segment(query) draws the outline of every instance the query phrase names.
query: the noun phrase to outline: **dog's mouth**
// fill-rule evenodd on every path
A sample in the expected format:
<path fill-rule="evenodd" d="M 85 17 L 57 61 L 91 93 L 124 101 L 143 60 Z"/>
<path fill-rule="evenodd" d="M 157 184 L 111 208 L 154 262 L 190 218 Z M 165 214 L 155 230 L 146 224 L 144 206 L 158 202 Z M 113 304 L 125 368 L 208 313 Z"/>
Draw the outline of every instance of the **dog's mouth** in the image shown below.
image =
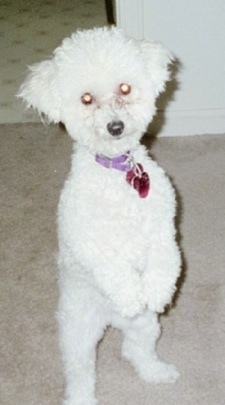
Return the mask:
<path fill-rule="evenodd" d="M 107 129 L 110 135 L 114 137 L 116 139 L 120 139 L 122 137 L 125 127 L 123 121 L 119 120 L 113 120 L 107 124 Z"/>

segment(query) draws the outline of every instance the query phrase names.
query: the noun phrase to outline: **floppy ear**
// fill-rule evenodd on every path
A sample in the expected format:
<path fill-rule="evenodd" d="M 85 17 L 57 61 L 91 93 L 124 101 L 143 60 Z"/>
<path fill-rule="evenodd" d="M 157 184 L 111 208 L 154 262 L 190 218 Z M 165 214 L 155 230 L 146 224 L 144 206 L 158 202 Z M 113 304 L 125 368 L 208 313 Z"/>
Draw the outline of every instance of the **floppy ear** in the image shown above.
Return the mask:
<path fill-rule="evenodd" d="M 141 41 L 140 43 L 143 56 L 148 72 L 148 73 L 152 80 L 155 92 L 156 97 L 163 90 L 165 86 L 165 82 L 170 79 L 170 73 L 168 68 L 169 64 L 173 62 L 173 57 L 171 53 L 159 43 L 151 41 Z"/>
<path fill-rule="evenodd" d="M 49 120 L 55 122 L 55 123 L 60 121 L 60 99 L 58 90 L 57 85 L 57 67 L 54 59 L 50 60 L 47 60 L 29 67 L 30 71 L 25 81 L 21 86 L 18 92 L 17 97 L 22 98 L 25 102 L 27 108 L 32 107 L 38 110 L 39 114 L 43 113 L 47 116 Z"/>

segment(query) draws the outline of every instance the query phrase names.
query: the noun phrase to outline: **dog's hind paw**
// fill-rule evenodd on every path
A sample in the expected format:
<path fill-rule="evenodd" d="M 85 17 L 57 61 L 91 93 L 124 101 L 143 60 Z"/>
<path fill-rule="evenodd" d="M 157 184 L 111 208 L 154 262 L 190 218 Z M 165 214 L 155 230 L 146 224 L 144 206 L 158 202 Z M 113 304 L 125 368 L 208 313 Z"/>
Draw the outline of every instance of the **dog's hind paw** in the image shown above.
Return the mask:
<path fill-rule="evenodd" d="M 142 379 L 147 382 L 152 383 L 158 384 L 161 383 L 173 383 L 178 379 L 180 375 L 175 366 L 171 364 L 166 363 L 159 360 L 156 360 L 147 365 L 148 364 L 143 364 L 138 368 L 138 372 L 141 378 Z"/>
<path fill-rule="evenodd" d="M 97 400 L 95 400 L 87 402 L 87 400 L 85 399 L 80 401 L 76 399 L 72 400 L 74 399 L 67 399 L 63 401 L 63 405 L 98 405 L 98 404 Z"/>

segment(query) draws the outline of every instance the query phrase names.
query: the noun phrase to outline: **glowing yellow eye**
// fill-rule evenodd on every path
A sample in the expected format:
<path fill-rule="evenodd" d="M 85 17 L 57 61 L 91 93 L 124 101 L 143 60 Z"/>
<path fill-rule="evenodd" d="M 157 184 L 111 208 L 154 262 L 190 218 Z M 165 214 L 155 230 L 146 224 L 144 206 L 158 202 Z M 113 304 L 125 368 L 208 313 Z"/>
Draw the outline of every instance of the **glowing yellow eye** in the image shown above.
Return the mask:
<path fill-rule="evenodd" d="M 88 105 L 92 104 L 92 103 L 94 100 L 93 96 L 89 93 L 85 93 L 81 98 L 81 100 L 83 104 Z"/>
<path fill-rule="evenodd" d="M 131 91 L 131 86 L 129 84 L 123 83 L 121 84 L 120 85 L 120 90 L 121 94 L 126 95 L 128 95 Z"/>

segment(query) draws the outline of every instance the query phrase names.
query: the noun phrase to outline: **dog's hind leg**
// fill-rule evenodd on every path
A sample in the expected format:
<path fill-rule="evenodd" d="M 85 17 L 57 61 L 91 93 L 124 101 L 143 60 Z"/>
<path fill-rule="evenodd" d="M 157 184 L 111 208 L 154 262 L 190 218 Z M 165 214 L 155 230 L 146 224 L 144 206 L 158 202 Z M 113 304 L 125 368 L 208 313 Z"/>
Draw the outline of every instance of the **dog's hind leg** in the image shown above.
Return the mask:
<path fill-rule="evenodd" d="M 66 385 L 64 405 L 96 405 L 95 392 L 95 383 L 96 379 L 95 372 L 96 348 L 98 342 L 101 338 L 103 334 L 105 326 L 104 315 L 99 307 L 91 293 L 89 295 L 88 291 L 83 290 L 73 289 L 73 296 L 70 289 L 66 290 L 64 286 L 60 299 L 58 317 L 60 337 L 60 343 L 64 367 L 64 372 L 66 381 Z"/>
<path fill-rule="evenodd" d="M 157 314 L 149 311 L 146 311 L 143 315 L 137 316 L 129 320 L 128 319 L 121 323 L 121 328 L 124 335 L 124 339 L 122 349 L 122 356 L 131 362 L 141 378 L 147 382 L 158 383 L 171 383 L 175 382 L 179 375 L 179 374 L 174 366 L 160 360 L 157 355 L 156 350 L 156 344 L 160 334 L 160 326 L 157 318 Z"/>

